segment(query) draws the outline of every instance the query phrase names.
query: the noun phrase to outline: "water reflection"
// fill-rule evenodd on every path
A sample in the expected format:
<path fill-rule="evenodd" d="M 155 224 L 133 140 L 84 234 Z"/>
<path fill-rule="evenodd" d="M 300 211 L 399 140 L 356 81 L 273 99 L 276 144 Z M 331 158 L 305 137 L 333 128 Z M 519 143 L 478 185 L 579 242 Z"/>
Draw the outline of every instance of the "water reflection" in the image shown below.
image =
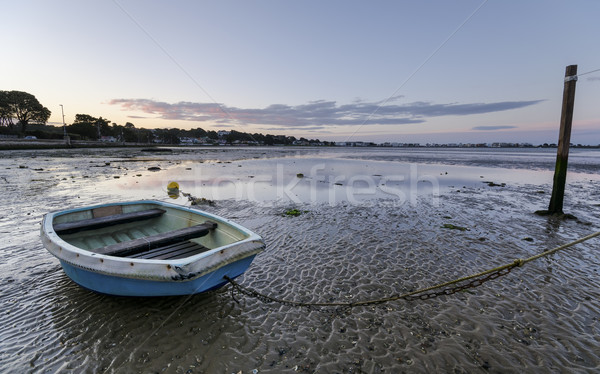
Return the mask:
<path fill-rule="evenodd" d="M 168 183 L 176 181 L 182 190 L 198 197 L 214 200 L 233 199 L 260 202 L 285 201 L 295 203 L 328 203 L 333 205 L 341 202 L 360 203 L 375 199 L 383 199 L 398 204 L 415 203 L 418 197 L 428 196 L 433 201 L 437 200 L 440 194 L 452 189 L 498 187 L 506 185 L 537 185 L 551 183 L 552 175 L 551 171 L 535 171 L 519 169 L 486 168 L 482 167 L 354 160 L 339 158 L 279 158 L 264 160 L 251 160 L 217 163 L 185 161 L 156 172 L 126 175 L 116 180 L 107 179 L 99 184 L 99 189 L 117 189 L 130 197 L 149 196 L 164 196 Z M 589 174 L 569 173 L 570 180 L 589 178 Z"/>

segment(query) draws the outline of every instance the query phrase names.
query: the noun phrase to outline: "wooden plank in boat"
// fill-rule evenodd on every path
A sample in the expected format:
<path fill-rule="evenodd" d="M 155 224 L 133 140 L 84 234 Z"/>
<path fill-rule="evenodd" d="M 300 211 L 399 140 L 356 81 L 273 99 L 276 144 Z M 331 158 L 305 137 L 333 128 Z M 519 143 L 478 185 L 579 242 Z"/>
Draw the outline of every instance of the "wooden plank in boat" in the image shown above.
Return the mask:
<path fill-rule="evenodd" d="M 158 217 L 165 213 L 165 210 L 161 209 L 149 209 L 149 210 L 111 215 L 72 222 L 62 223 L 54 225 L 54 229 L 57 234 L 68 234 L 75 233 L 80 231 L 96 229 L 131 222 Z"/>
<path fill-rule="evenodd" d="M 143 259 L 154 259 L 158 260 L 177 259 L 189 257 L 210 250 L 208 248 L 196 243 L 189 241 L 179 243 L 157 248 L 147 251 L 128 256 L 128 258 Z"/>
<path fill-rule="evenodd" d="M 207 235 L 211 229 L 217 228 L 217 224 L 213 222 L 208 221 L 203 224 L 193 226 L 163 233 L 123 242 L 99 248 L 93 251 L 96 253 L 112 256 L 126 257 L 141 252 L 147 251 L 155 248 L 162 247 L 172 244 Z"/>
<path fill-rule="evenodd" d="M 111 205 L 107 206 L 96 208 L 92 210 L 92 214 L 93 218 L 98 218 L 115 215 L 122 214 L 123 214 L 122 206 L 120 205 Z"/>

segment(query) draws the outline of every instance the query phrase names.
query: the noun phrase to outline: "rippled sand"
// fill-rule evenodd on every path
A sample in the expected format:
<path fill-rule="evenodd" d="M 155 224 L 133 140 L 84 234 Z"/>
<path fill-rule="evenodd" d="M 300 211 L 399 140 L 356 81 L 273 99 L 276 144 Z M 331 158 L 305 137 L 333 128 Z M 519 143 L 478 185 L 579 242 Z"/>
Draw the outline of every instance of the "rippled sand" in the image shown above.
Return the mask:
<path fill-rule="evenodd" d="M 600 368 L 600 263 L 598 238 L 513 270 L 510 274 L 465 292 L 426 301 L 402 301 L 348 311 L 301 309 L 262 302 L 239 294 L 232 298 L 229 286 L 209 294 L 186 297 L 141 299 L 100 295 L 80 288 L 67 278 L 56 259 L 42 247 L 39 236 L 41 216 L 47 211 L 118 200 L 127 192 L 115 186 L 136 174 L 143 185 L 149 166 L 160 163 L 162 173 L 190 158 L 190 154 L 165 156 L 135 155 L 152 161 L 133 159 L 124 150 L 112 154 L 105 150 L 101 155 L 78 151 L 65 158 L 51 152 L 28 152 L 5 154 L 0 159 L 0 183 L 3 187 L 4 214 L 0 218 L 0 306 L 0 372 L 233 373 L 272 372 L 365 373 L 434 372 L 597 372 Z M 485 183 L 444 188 L 437 202 L 428 195 L 419 195 L 415 205 L 377 197 L 354 204 L 348 202 L 300 204 L 288 201 L 220 200 L 207 210 L 229 218 L 263 235 L 268 249 L 257 257 L 239 283 L 276 297 L 300 301 L 350 301 L 373 299 L 420 288 L 524 258 L 600 230 L 600 184 L 596 175 L 571 182 L 564 209 L 580 219 L 564 221 L 536 216 L 532 212 L 547 206 L 551 187 L 546 180 L 536 183 L 509 183 L 504 187 L 489 187 Z M 267 157 L 261 149 L 241 151 L 208 150 L 201 154 L 203 160 L 235 160 Z M 282 152 L 277 157 L 322 157 L 321 151 Z M 167 199 L 160 187 L 154 187 L 137 197 Z M 296 218 L 283 215 L 289 207 L 307 211 Z M 465 231 L 442 228 L 448 223 L 469 229 Z M 239 167 L 234 163 L 218 165 L 226 170 Z"/>

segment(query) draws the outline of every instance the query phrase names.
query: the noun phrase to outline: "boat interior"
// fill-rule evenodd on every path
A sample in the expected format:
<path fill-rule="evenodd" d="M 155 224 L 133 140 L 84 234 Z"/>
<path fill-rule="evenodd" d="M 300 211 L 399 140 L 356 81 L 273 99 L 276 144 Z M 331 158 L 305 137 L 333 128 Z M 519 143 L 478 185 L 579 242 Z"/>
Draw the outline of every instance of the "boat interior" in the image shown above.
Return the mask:
<path fill-rule="evenodd" d="M 65 216 L 57 216 L 53 223 L 54 230 L 65 241 L 79 248 L 106 255 L 139 259 L 166 260 L 185 258 L 202 253 L 216 247 L 243 239 L 245 235 L 224 224 L 214 222 L 198 214 L 172 208 L 142 204 L 133 206 L 116 205 L 81 211 Z"/>

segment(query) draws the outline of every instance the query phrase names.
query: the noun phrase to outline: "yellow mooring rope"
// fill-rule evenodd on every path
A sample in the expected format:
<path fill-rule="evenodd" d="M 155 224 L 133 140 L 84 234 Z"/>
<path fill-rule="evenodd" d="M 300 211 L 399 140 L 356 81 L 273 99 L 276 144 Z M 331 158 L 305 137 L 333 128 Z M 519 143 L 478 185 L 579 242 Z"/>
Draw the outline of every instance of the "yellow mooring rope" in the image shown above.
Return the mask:
<path fill-rule="evenodd" d="M 283 305 L 299 307 L 314 308 L 328 307 L 341 308 L 350 308 L 358 306 L 362 306 L 375 305 L 402 299 L 407 300 L 414 300 L 419 299 L 424 300 L 444 295 L 450 295 L 454 293 L 478 286 L 489 280 L 495 279 L 501 276 L 508 274 L 513 268 L 522 266 L 527 263 L 552 254 L 575 245 L 586 241 L 600 235 L 600 231 L 597 232 L 560 246 L 525 259 L 517 259 L 510 263 L 474 274 L 413 291 L 403 294 L 399 294 L 384 298 L 371 300 L 352 302 L 318 302 L 312 303 L 293 301 L 278 298 L 266 295 L 241 285 L 226 275 L 224 278 L 232 285 L 232 296 L 235 289 L 243 294 L 256 298 L 266 303 L 276 302 Z M 464 282 L 471 280 L 471 282 L 456 286 L 452 286 Z M 440 291 L 431 292 L 438 289 Z"/>

